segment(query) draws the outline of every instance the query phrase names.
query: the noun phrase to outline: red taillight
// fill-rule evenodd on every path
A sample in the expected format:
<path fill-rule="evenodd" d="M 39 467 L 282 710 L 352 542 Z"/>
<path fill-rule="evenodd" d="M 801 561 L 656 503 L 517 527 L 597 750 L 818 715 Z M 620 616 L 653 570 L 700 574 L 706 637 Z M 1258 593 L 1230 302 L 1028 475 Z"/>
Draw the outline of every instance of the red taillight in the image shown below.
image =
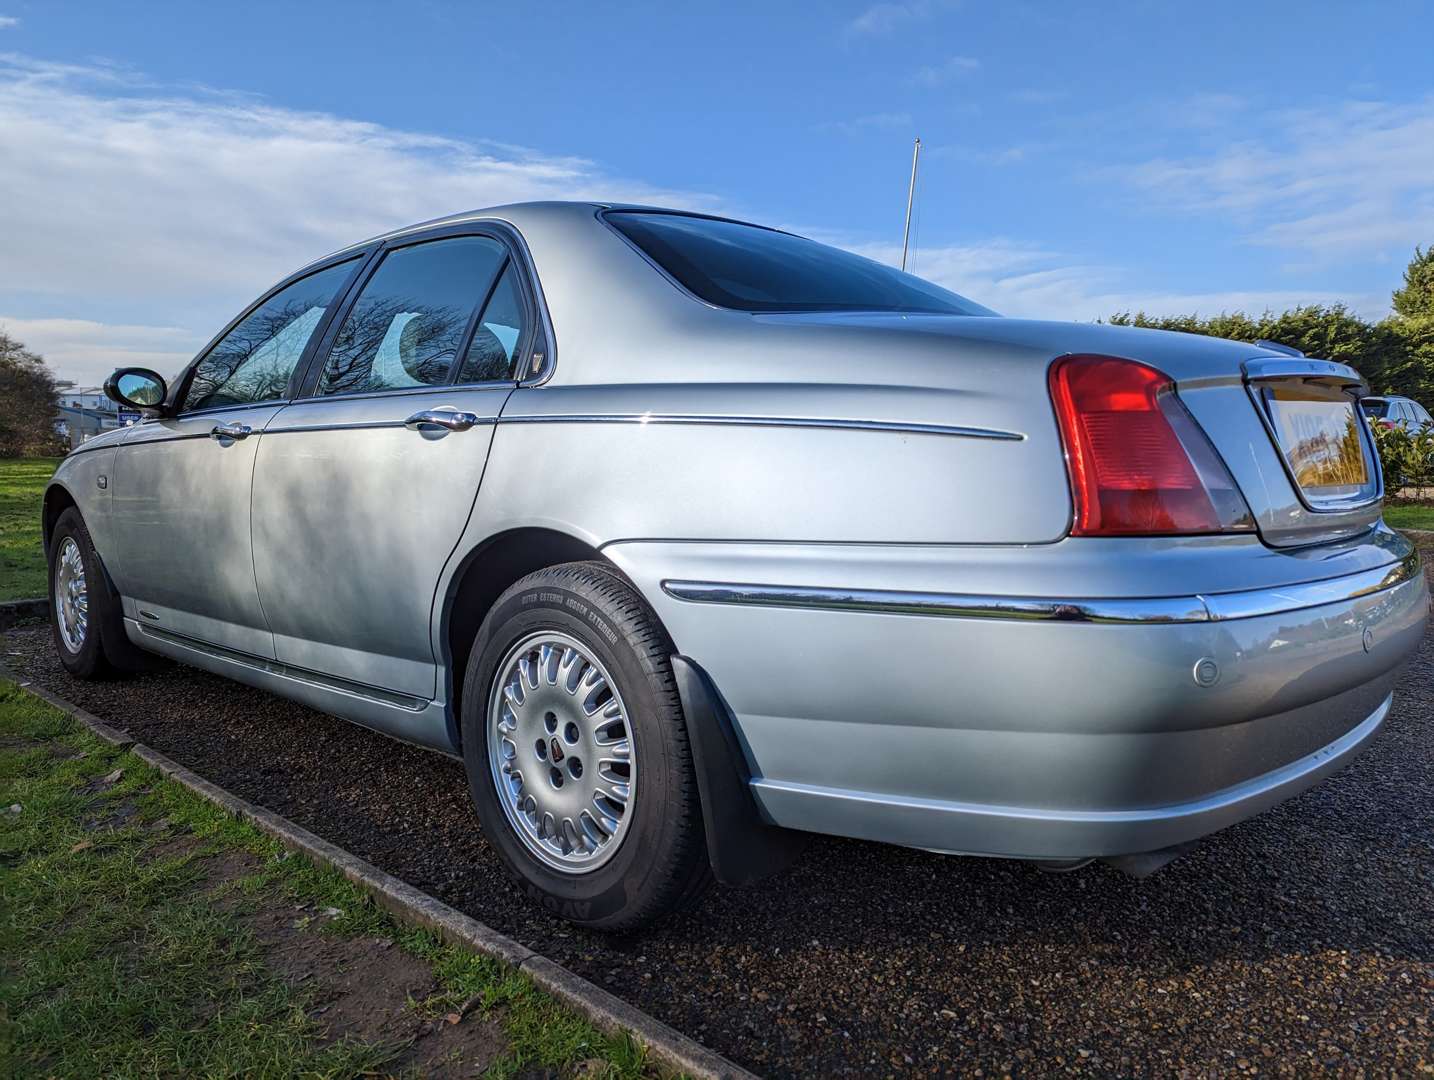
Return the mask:
<path fill-rule="evenodd" d="M 1072 535 L 1134 535 L 1211 533 L 1253 528 L 1253 520 L 1226 467 L 1175 393 L 1173 379 L 1139 362 L 1111 357 L 1084 355 L 1063 358 L 1050 369 L 1050 388 L 1064 444 L 1075 506 Z"/>

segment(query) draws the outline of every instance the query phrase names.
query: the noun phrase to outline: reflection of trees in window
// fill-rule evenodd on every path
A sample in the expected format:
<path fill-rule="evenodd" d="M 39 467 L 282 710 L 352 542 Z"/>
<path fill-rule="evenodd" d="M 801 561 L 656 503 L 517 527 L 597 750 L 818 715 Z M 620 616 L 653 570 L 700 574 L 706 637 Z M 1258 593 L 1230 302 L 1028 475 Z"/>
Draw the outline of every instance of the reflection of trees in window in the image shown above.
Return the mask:
<path fill-rule="evenodd" d="M 467 383 L 505 380 L 511 377 L 512 363 L 508 352 L 494 331 L 481 324 L 476 328 L 474 338 L 467 352 L 460 382 Z"/>
<path fill-rule="evenodd" d="M 451 306 L 433 307 L 411 297 L 388 297 L 369 299 L 361 297 L 345 321 L 326 362 L 321 390 L 325 395 L 445 383 L 472 310 Z"/>
<path fill-rule="evenodd" d="M 209 408 L 279 399 L 283 397 L 295 368 L 334 294 L 354 269 L 351 261 L 327 268 L 289 286 L 240 322 L 196 365 L 186 396 L 186 409 Z"/>
<path fill-rule="evenodd" d="M 189 408 L 197 408 L 271 400 L 282 396 L 298 360 L 324 309 L 323 303 L 315 305 L 310 298 L 296 298 L 278 307 L 267 305 L 244 321 L 222 340 L 198 366 L 188 396 Z"/>
<path fill-rule="evenodd" d="M 327 394 L 352 393 L 447 383 L 474 308 L 487 296 L 506 259 L 506 248 L 494 238 L 473 236 L 431 241 L 399 248 L 387 254 L 364 287 L 340 331 L 325 363 L 319 392 Z"/>
<path fill-rule="evenodd" d="M 1295 466 L 1297 479 L 1302 488 L 1337 486 L 1361 486 L 1367 479 L 1363 451 L 1356 420 L 1351 412 L 1341 429 L 1330 429 L 1319 425 L 1318 421 L 1306 421 L 1296 416 L 1294 426 L 1297 439 L 1288 455 Z"/>

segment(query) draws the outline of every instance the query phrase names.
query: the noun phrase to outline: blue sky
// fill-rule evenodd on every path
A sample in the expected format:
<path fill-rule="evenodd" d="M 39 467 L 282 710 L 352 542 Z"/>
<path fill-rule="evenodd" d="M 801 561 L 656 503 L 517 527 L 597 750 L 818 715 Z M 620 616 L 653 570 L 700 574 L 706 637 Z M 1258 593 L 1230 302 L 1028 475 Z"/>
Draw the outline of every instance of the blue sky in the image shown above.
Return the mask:
<path fill-rule="evenodd" d="M 0 0 L 0 313 L 0 324 L 48 355 L 62 375 L 94 381 L 117 362 L 147 362 L 169 372 L 265 285 L 313 256 L 388 227 L 484 204 L 530 197 L 611 197 L 701 207 L 780 225 L 890 260 L 897 258 L 912 138 L 924 140 L 914 269 L 1007 314 L 1089 319 L 1126 309 L 1201 313 L 1339 300 L 1379 316 L 1415 244 L 1434 244 L 1434 3 L 967 3 L 959 2 L 679 5 L 360 3 L 143 4 Z"/>

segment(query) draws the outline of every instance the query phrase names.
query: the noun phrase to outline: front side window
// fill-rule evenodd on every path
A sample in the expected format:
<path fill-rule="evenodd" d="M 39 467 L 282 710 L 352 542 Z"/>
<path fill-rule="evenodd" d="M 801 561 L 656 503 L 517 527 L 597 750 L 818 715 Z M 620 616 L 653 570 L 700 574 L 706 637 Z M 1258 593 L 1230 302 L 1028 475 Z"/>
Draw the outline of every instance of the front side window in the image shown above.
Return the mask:
<path fill-rule="evenodd" d="M 323 367 L 317 392 L 326 395 L 399 389 L 447 384 L 474 311 L 487 297 L 506 260 L 508 251 L 499 241 L 486 237 L 458 237 L 412 245 L 389 252 L 362 290 L 341 327 Z"/>
<path fill-rule="evenodd" d="M 283 398 L 292 375 L 311 337 L 354 269 L 357 260 L 348 260 L 310 275 L 282 289 L 240 321 L 195 366 L 184 400 L 183 411 L 254 403 Z"/>
<path fill-rule="evenodd" d="M 787 233 L 748 224 L 683 214 L 624 211 L 606 213 L 606 220 L 694 295 L 717 306 L 750 312 L 853 311 L 992 316 L 996 313 L 927 281 L 864 257 Z"/>

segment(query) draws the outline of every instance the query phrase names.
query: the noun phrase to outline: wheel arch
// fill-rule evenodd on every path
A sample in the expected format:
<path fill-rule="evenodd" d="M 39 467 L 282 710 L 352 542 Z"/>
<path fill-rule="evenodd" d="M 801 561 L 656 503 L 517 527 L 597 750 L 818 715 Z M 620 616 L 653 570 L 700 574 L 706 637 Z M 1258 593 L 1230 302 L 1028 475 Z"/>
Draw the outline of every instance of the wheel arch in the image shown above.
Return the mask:
<path fill-rule="evenodd" d="M 440 638 L 447 688 L 449 734 L 454 747 L 461 752 L 461 691 L 471 648 L 481 624 L 499 596 L 515 582 L 530 573 L 550 566 L 579 561 L 601 562 L 619 574 L 623 573 L 592 544 L 574 535 L 546 527 L 518 527 L 494 534 L 476 545 L 462 558 L 450 579 L 440 610 Z"/>
<path fill-rule="evenodd" d="M 56 481 L 50 483 L 44 492 L 42 506 L 42 545 L 47 557 L 54 528 L 60 516 L 69 508 L 79 509 L 78 502 L 74 496 L 63 483 Z"/>

